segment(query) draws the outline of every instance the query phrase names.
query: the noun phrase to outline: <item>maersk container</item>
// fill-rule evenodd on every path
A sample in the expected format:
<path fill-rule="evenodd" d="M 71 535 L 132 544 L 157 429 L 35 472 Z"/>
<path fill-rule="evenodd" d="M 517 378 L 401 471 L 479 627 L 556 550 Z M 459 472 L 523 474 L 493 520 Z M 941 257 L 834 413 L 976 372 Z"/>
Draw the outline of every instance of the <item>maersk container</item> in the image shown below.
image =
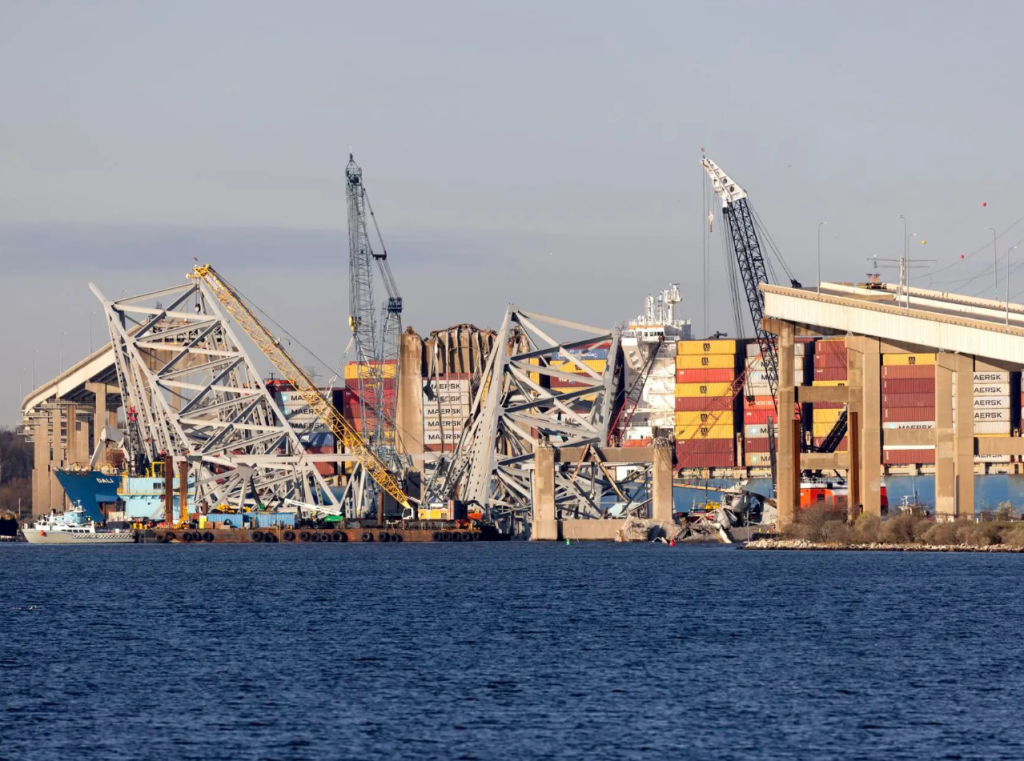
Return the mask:
<path fill-rule="evenodd" d="M 1010 396 L 975 396 L 973 407 L 975 410 L 994 409 L 1010 409 Z"/>
<path fill-rule="evenodd" d="M 1004 422 L 996 421 L 985 421 L 983 422 L 975 422 L 973 426 L 973 433 L 978 434 L 998 435 L 1000 434 L 1009 436 L 1010 432 L 1010 424 L 1008 421 Z"/>

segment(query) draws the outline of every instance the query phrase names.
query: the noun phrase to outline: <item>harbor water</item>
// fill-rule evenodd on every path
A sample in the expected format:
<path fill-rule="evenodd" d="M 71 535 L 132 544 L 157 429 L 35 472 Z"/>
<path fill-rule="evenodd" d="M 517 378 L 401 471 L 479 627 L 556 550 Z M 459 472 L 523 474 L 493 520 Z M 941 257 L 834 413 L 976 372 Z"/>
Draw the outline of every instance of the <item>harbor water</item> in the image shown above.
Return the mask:
<path fill-rule="evenodd" d="M 1024 643 L 1020 635 L 1019 590 L 1024 558 L 1016 555 L 901 553 L 753 552 L 722 546 L 520 543 L 468 544 L 64 547 L 0 546 L 0 734 L 4 759 L 501 759 L 1020 758 L 1024 753 L 1019 707 L 1024 701 Z"/>

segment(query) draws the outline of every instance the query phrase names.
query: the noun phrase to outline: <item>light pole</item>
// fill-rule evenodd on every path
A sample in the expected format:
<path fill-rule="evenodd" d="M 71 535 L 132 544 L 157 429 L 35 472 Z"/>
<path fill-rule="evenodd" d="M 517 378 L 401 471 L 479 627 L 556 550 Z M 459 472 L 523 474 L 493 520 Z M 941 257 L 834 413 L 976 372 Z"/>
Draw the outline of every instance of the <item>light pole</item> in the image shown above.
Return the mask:
<path fill-rule="evenodd" d="M 984 229 L 992 231 L 993 241 L 994 271 L 994 298 L 998 300 L 998 271 L 997 242 L 996 244 L 997 235 L 996 230 L 991 227 L 987 227 Z"/>
<path fill-rule="evenodd" d="M 60 340 L 60 367 L 59 374 L 63 374 L 63 342 L 64 338 L 67 334 L 66 330 L 65 332 L 62 332 Z"/>
<path fill-rule="evenodd" d="M 1009 286 L 1010 266 L 1010 252 L 1019 247 L 1015 245 L 1007 250 L 1006 282 L 1006 296 L 1005 319 L 1005 325 L 1009 326 L 1009 306 L 1010 290 Z"/>
<path fill-rule="evenodd" d="M 821 227 L 827 224 L 826 220 L 818 223 L 817 230 L 817 276 L 818 282 L 817 293 L 820 297 L 821 275 L 820 267 L 821 255 Z"/>

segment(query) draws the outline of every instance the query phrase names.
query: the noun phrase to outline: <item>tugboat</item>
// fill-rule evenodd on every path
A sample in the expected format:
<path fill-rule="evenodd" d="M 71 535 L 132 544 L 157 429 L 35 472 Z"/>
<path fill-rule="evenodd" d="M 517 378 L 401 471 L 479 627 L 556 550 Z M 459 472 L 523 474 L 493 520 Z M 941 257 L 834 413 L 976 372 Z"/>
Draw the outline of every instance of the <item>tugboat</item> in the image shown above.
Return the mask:
<path fill-rule="evenodd" d="M 130 530 L 97 528 L 96 524 L 88 518 L 81 504 L 77 504 L 70 510 L 61 514 L 53 512 L 48 516 L 36 520 L 31 526 L 22 529 L 22 533 L 27 542 L 34 544 L 118 544 L 133 543 L 135 539 L 134 531 Z"/>

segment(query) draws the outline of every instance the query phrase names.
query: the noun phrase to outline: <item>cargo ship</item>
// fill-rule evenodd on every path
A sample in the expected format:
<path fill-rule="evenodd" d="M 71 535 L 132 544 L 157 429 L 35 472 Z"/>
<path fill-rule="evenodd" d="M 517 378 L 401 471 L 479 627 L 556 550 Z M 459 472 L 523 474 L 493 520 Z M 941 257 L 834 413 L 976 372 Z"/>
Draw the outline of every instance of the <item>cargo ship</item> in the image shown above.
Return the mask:
<path fill-rule="evenodd" d="M 674 429 L 675 417 L 674 395 L 675 385 L 675 349 L 677 342 L 691 339 L 691 321 L 678 319 L 674 311 L 681 300 L 678 284 L 672 284 L 656 296 L 646 296 L 644 313 L 630 320 L 620 339 L 623 355 L 625 388 L 630 389 L 645 371 L 647 376 L 634 408 L 629 411 L 628 423 L 622 432 L 621 446 L 646 446 L 659 431 L 670 433 Z"/>
<path fill-rule="evenodd" d="M 55 469 L 55 474 L 61 486 L 64 490 L 71 504 L 80 505 L 87 519 L 97 523 L 103 523 L 107 518 L 108 513 L 117 510 L 118 488 L 121 482 L 120 474 L 112 470 L 75 468 L 77 467 Z"/>

